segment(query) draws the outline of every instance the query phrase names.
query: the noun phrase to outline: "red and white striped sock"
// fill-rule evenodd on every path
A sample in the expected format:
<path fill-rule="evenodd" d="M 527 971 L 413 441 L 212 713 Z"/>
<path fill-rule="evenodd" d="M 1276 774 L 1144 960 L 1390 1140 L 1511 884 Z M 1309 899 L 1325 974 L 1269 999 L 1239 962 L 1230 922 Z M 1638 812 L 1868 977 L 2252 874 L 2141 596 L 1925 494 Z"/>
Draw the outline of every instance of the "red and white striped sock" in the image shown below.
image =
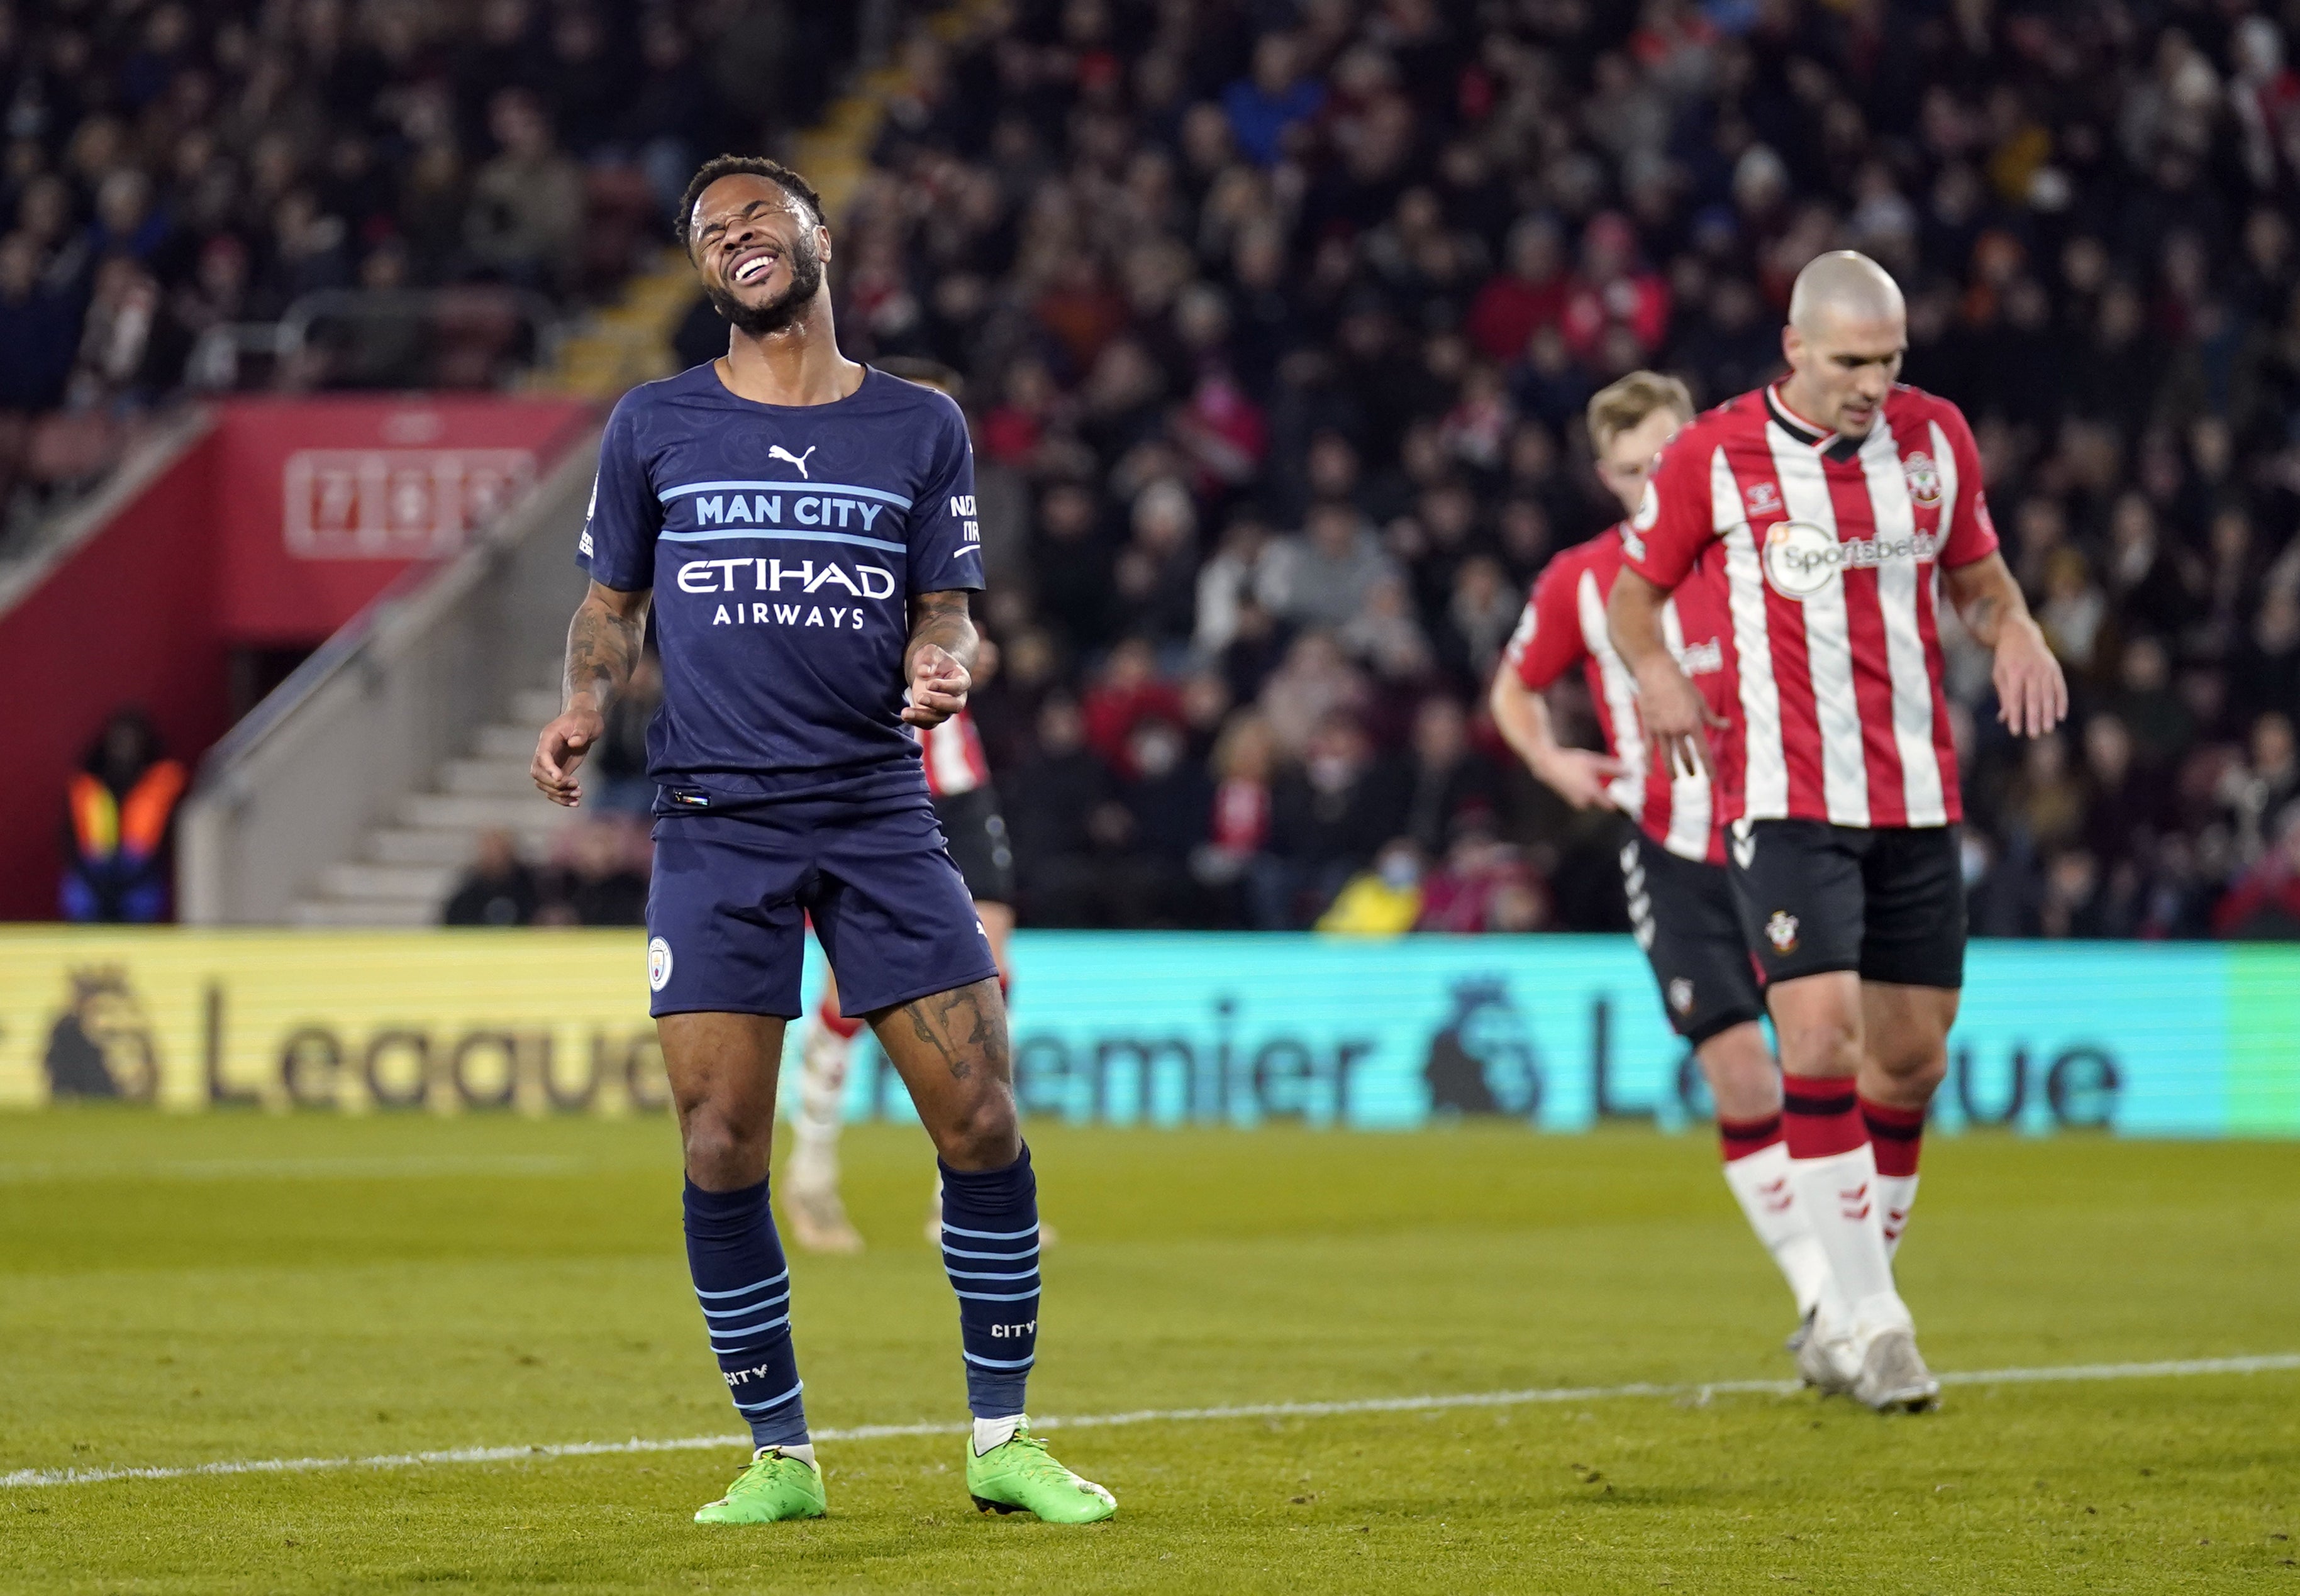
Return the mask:
<path fill-rule="evenodd" d="M 1828 1280 L 1828 1262 L 1791 1185 L 1789 1156 L 1783 1137 L 1781 1115 L 1776 1114 L 1761 1119 L 1740 1121 L 1720 1118 L 1718 1123 L 1723 1155 L 1725 1180 L 1756 1235 L 1771 1255 L 1792 1290 L 1800 1318 L 1816 1309 Z"/>
<path fill-rule="evenodd" d="M 1849 1324 L 1835 1327 L 1852 1335 L 1858 1345 L 1879 1329 L 1911 1326 L 1912 1321 L 1896 1288 L 1882 1232 L 1876 1187 L 1876 1167 L 1851 1078 L 1786 1076 L 1784 1082 L 1784 1126 L 1794 1191 L 1825 1256 Z"/>
<path fill-rule="evenodd" d="M 1909 1217 L 1918 1185 L 1918 1168 L 1926 1110 L 1880 1104 L 1862 1095 L 1859 1103 L 1874 1157 L 1882 1232 L 1889 1256 L 1896 1253 Z"/>
<path fill-rule="evenodd" d="M 854 1039 L 863 1022 L 841 1016 L 834 999 L 827 993 L 819 1004 L 801 1049 L 802 1069 L 797 1109 L 792 1119 L 793 1141 L 792 1158 L 785 1176 L 792 1188 L 835 1188 L 838 1178 L 838 1143 L 842 1128 L 844 1097 Z"/>

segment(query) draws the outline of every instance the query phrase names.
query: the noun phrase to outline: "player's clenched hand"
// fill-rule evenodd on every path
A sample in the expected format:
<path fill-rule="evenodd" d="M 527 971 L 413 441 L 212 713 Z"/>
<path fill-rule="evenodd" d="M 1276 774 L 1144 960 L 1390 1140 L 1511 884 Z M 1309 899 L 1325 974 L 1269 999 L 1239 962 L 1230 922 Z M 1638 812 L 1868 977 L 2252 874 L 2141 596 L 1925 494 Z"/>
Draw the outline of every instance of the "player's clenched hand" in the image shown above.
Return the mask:
<path fill-rule="evenodd" d="M 1721 729 L 1729 723 L 1712 711 L 1674 661 L 1662 655 L 1646 661 L 1638 671 L 1638 707 L 1657 761 L 1671 775 L 1714 775 L 1714 766 L 1707 734 L 1711 728 Z"/>
<path fill-rule="evenodd" d="M 573 808 L 582 796 L 575 773 L 579 763 L 604 732 L 604 718 L 596 710 L 585 706 L 569 709 L 542 729 L 529 773 L 536 785 L 553 802 Z"/>
<path fill-rule="evenodd" d="M 2036 624 L 2024 616 L 2007 622 L 1996 647 L 1992 677 L 1999 704 L 1998 719 L 2015 736 L 2041 736 L 2066 718 L 2070 702 L 2063 670 Z"/>
<path fill-rule="evenodd" d="M 1556 748 L 1535 768 L 1535 774 L 1576 810 L 1584 810 L 1611 803 L 1607 787 L 1611 781 L 1625 773 L 1626 768 L 1619 760 L 1588 750 L 1574 748 Z"/>
<path fill-rule="evenodd" d="M 949 653 L 938 645 L 930 644 L 920 645 L 912 658 L 909 703 L 900 717 L 907 723 L 923 727 L 937 726 L 965 707 L 971 683 L 970 673 Z"/>

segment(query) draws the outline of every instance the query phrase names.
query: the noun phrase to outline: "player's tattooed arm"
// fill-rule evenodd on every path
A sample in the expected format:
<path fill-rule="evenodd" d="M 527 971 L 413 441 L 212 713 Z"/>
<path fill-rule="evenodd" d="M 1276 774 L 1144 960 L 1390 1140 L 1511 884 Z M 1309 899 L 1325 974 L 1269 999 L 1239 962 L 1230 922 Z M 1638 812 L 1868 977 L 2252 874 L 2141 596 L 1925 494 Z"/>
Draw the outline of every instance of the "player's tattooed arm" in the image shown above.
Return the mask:
<path fill-rule="evenodd" d="M 1993 552 L 1982 559 L 1946 571 L 1944 584 L 1961 620 L 1977 641 L 1994 651 L 1993 679 L 1999 702 L 1998 719 L 2016 736 L 2041 736 L 2068 714 L 2069 698 L 2064 675 L 2001 553 Z"/>
<path fill-rule="evenodd" d="M 911 600 L 912 628 L 904 656 L 904 672 L 911 700 L 901 719 L 912 725 L 932 727 L 964 708 L 979 649 L 979 637 L 971 619 L 965 589 L 920 594 Z"/>
<path fill-rule="evenodd" d="M 562 709 L 587 702 L 602 712 L 623 689 L 636 668 L 643 648 L 646 619 L 651 596 L 649 592 L 625 593 L 593 583 L 570 624 Z"/>
<path fill-rule="evenodd" d="M 529 772 L 538 787 L 554 802 L 571 808 L 582 795 L 575 770 L 604 732 L 605 710 L 627 685 L 640 658 L 651 592 L 621 592 L 594 582 L 570 623 L 562 713 L 542 730 Z"/>

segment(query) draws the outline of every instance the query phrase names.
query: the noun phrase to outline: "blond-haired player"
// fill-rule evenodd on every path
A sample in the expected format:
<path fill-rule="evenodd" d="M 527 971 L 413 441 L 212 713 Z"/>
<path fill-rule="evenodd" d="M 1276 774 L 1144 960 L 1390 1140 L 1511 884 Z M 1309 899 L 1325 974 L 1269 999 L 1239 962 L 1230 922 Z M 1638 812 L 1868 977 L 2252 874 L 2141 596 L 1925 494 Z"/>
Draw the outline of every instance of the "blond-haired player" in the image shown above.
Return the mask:
<path fill-rule="evenodd" d="M 1576 809 L 1613 807 L 1630 818 L 1620 854 L 1634 935 L 1649 960 L 1671 1025 L 1694 1051 L 1716 1106 L 1726 1181 L 1759 1239 L 1787 1278 L 1803 1322 L 1817 1309 L 1828 1266 L 1790 1185 L 1779 1073 L 1761 1027 L 1764 1005 L 1727 881 L 1721 808 L 1708 771 L 1674 772 L 1650 759 L 1633 677 L 1605 632 L 1606 601 L 1623 563 L 1623 526 L 1618 525 L 1554 557 L 1538 579 L 1489 694 L 1496 726 L 1535 775 Z M 1688 393 L 1679 379 L 1643 370 L 1617 379 L 1589 401 L 1587 426 L 1599 478 L 1632 516 L 1641 503 L 1657 455 L 1693 417 Z M 1717 714 L 1731 701 L 1734 658 L 1722 586 L 1713 570 L 1682 585 L 1662 618 L 1672 654 Z M 1609 750 L 1600 753 L 1559 744 L 1541 694 L 1577 664 L 1582 667 Z"/>

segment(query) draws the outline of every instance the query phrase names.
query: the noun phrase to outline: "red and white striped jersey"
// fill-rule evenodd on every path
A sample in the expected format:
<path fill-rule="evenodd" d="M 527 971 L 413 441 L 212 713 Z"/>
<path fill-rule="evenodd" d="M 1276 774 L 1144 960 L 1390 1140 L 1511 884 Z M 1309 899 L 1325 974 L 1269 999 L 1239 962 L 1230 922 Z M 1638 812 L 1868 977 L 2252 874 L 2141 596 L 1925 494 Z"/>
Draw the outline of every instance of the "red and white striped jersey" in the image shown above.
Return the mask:
<path fill-rule="evenodd" d="M 988 783 L 989 775 L 982 744 L 969 710 L 963 708 L 933 727 L 919 728 L 924 769 L 930 797 L 940 798 L 970 792 Z"/>
<path fill-rule="evenodd" d="M 1505 665 L 1529 690 L 1544 691 L 1579 661 L 1582 665 L 1608 750 L 1627 769 L 1609 787 L 1612 801 L 1662 847 L 1683 858 L 1721 865 L 1725 860 L 1721 808 L 1706 774 L 1674 775 L 1654 762 L 1638 708 L 1634 677 L 1611 642 L 1604 616 L 1607 600 L 1624 558 L 1621 527 L 1557 554 L 1541 572 L 1505 652 Z M 1734 695 L 1729 622 L 1719 561 L 1704 561 L 1663 607 L 1663 633 L 1672 653 L 1717 714 L 1727 716 Z M 1730 771 L 1721 769 L 1721 778 L 1729 786 Z"/>
<path fill-rule="evenodd" d="M 1723 794 L 1731 818 L 1811 819 L 1858 827 L 1939 827 L 1962 819 L 1938 630 L 1938 571 L 1980 561 L 1996 549 L 1976 446 L 1962 413 L 1949 402 L 1904 385 L 1892 389 L 1869 436 L 1855 441 L 1815 429 L 1788 411 L 1773 388 L 1746 394 L 1696 420 L 1664 451 L 1645 503 L 1623 532 L 1629 565 L 1665 590 L 1677 588 L 1704 552 L 1721 547 L 1738 682 L 1730 739 L 1738 744 L 1741 788 Z"/>

